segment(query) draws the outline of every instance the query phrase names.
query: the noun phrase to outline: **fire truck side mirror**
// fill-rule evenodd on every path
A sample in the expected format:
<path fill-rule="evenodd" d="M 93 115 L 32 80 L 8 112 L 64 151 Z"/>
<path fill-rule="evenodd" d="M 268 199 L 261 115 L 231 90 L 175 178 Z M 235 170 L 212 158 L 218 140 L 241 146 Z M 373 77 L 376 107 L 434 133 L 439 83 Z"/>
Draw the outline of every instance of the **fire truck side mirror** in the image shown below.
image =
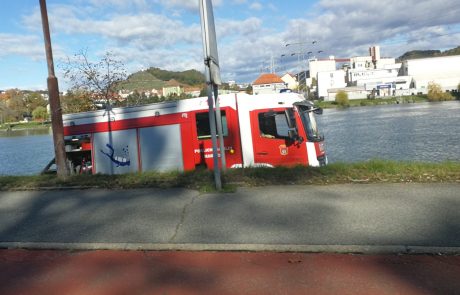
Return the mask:
<path fill-rule="evenodd" d="M 313 112 L 318 115 L 322 115 L 323 113 L 323 109 L 321 108 L 317 108 L 313 109 Z"/>

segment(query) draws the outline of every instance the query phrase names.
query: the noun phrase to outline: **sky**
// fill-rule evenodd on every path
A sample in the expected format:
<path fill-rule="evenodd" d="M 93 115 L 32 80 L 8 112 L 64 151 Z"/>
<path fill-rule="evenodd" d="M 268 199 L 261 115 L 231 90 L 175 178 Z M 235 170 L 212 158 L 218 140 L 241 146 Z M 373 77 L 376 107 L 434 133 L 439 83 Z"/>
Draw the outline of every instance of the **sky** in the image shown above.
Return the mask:
<path fill-rule="evenodd" d="M 369 46 L 380 45 L 382 57 L 397 57 L 410 50 L 422 50 L 433 49 L 444 50 L 460 46 L 460 6 L 458 0 L 282 0 L 213 0 L 221 74 L 223 81 L 233 80 L 239 83 L 252 82 L 263 72 L 269 72 L 272 61 L 277 74 L 295 73 L 306 69 L 305 58 L 326 58 L 332 55 L 340 58 L 367 55 Z M 125 65 L 127 72 L 131 73 L 151 67 L 177 71 L 192 69 L 204 71 L 203 55 L 198 0 L 47 0 L 54 59 L 61 90 L 70 87 L 60 69 L 66 59 L 84 50 L 92 61 L 98 61 L 105 53 L 110 52 Z M 46 89 L 47 69 L 39 5 L 39 0 L 4 1 L 0 14 L 0 91 L 12 88 L 37 90 Z"/>

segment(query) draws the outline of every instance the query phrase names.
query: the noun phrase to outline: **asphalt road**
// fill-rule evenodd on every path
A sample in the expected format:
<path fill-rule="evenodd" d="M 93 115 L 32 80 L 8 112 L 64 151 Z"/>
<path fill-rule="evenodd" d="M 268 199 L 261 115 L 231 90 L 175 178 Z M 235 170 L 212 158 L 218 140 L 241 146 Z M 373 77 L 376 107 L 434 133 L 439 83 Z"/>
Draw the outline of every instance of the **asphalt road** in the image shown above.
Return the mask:
<path fill-rule="evenodd" d="M 458 251 L 460 244 L 460 184 L 354 184 L 350 185 L 307 186 L 276 186 L 238 189 L 237 193 L 221 194 L 200 194 L 196 191 L 180 189 L 152 189 L 117 191 L 101 190 L 85 190 L 0 192 L 0 247 L 19 247 L 26 245 L 49 247 L 94 248 L 203 249 L 242 250 L 280 250 L 325 249 L 366 252 L 362 249 L 389 247 L 387 249 L 416 249 L 420 247 L 452 247 Z"/>

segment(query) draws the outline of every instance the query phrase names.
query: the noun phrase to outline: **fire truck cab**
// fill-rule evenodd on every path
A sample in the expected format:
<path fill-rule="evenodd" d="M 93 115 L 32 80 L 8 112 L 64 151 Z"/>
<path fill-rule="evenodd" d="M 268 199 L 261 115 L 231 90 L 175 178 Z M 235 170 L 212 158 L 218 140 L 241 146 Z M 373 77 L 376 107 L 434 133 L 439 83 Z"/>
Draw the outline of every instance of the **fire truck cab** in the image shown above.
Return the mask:
<path fill-rule="evenodd" d="M 74 173 L 92 173 L 115 174 L 150 171 L 189 171 L 201 165 L 213 170 L 213 153 L 209 122 L 207 97 L 202 97 L 171 102 L 63 115 L 67 157 Z M 312 103 L 295 93 L 278 93 L 265 95 L 231 94 L 219 96 L 223 129 L 224 145 L 218 152 L 225 152 L 227 168 L 235 168 L 260 166 L 267 167 L 303 165 L 319 166 L 328 164 L 324 145 L 324 137 L 319 133 L 314 114 L 320 114 L 322 110 L 314 107 Z"/>

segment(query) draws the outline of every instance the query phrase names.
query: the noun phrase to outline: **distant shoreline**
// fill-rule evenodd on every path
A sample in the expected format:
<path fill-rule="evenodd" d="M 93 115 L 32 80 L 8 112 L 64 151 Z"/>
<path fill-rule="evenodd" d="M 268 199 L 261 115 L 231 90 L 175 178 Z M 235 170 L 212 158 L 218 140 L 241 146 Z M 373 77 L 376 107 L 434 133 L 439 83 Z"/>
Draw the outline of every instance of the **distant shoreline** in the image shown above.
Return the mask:
<path fill-rule="evenodd" d="M 37 125 L 22 125 L 28 123 L 12 123 L 13 127 L 10 127 L 10 124 L 5 124 L 0 126 L 0 132 L 4 133 L 20 131 L 32 130 L 36 130 L 47 129 L 51 128 L 51 124 Z"/>

